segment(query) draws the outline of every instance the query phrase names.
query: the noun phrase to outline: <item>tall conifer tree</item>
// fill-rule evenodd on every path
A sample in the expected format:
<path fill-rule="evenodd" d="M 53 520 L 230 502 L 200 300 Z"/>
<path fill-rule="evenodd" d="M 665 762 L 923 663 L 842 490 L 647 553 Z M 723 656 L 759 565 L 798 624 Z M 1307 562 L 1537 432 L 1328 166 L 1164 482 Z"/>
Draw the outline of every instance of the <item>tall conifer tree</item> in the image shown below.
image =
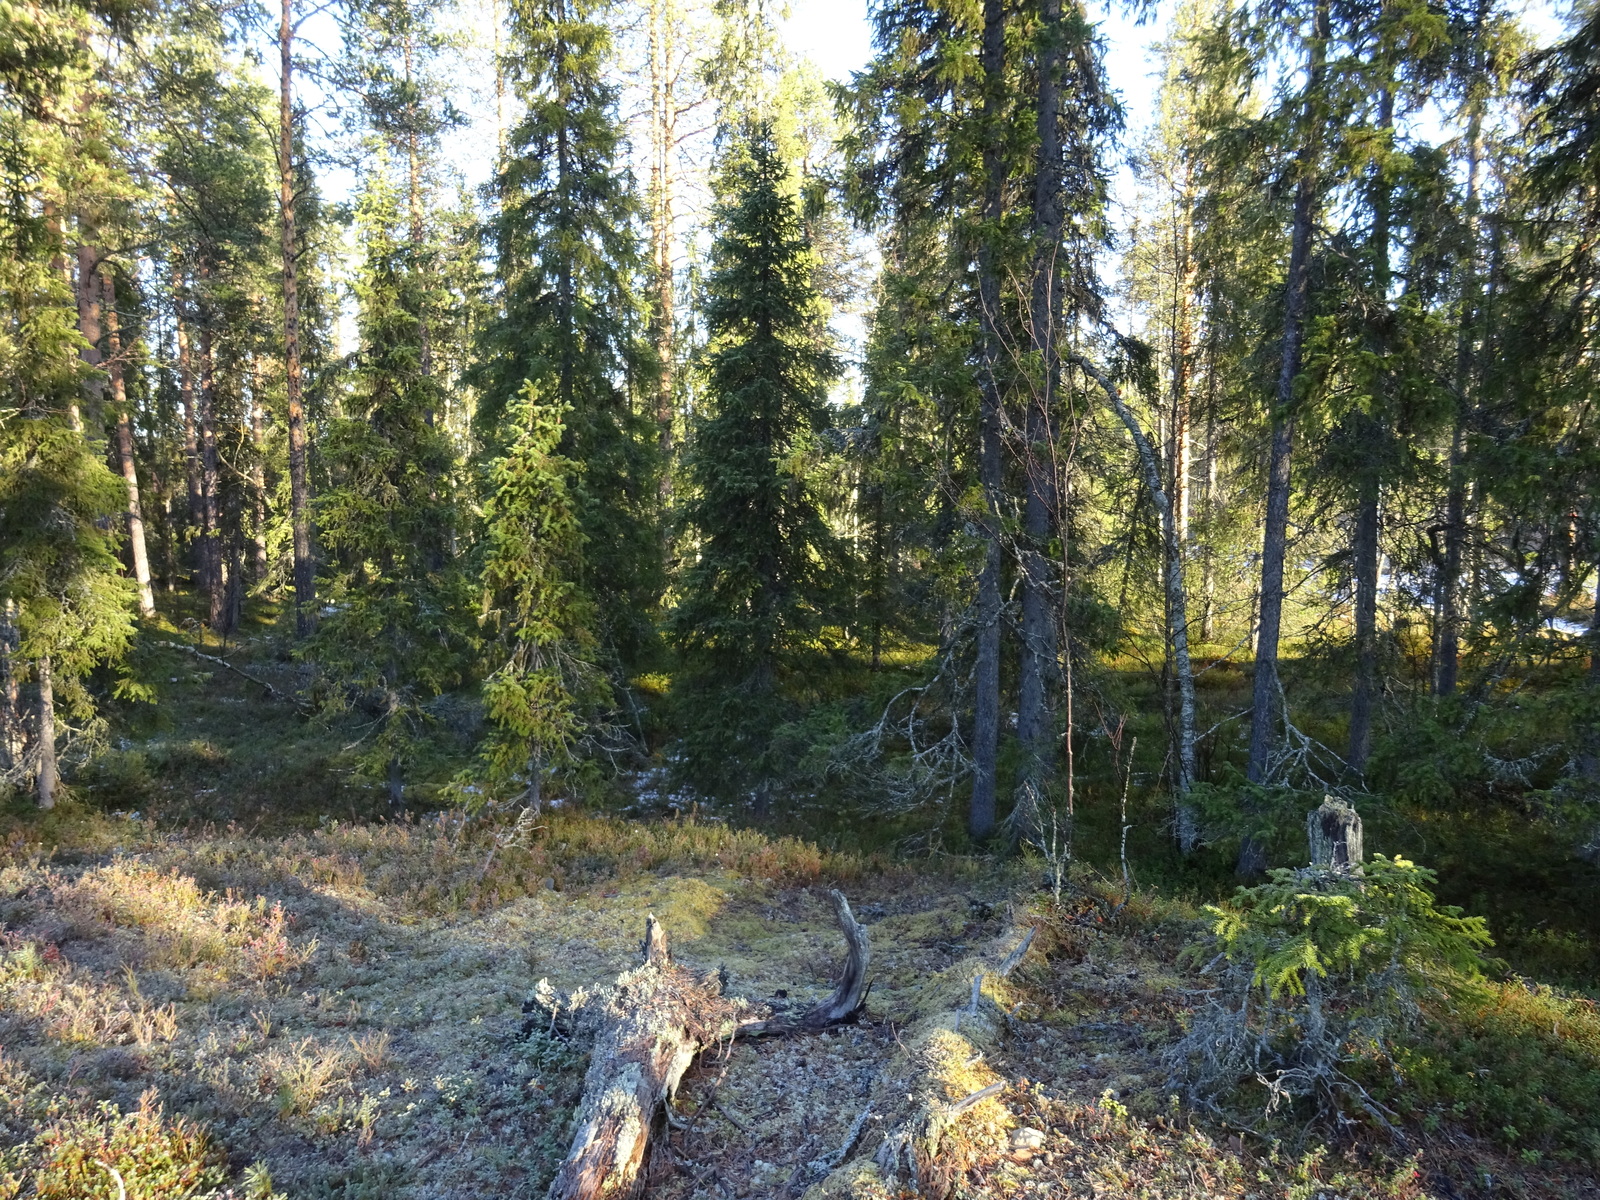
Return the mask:
<path fill-rule="evenodd" d="M 497 449 L 519 433 L 507 420 L 508 409 L 531 379 L 552 402 L 568 407 L 561 453 L 583 467 L 573 486 L 575 509 L 588 545 L 583 584 L 597 605 L 604 649 L 625 662 L 636 658 L 651 637 L 648 617 L 662 590 L 661 544 L 652 520 L 656 506 L 655 424 L 635 407 L 629 388 L 643 391 L 651 372 L 632 286 L 637 264 L 636 203 L 623 162 L 615 89 L 610 81 L 611 38 L 597 0 L 518 0 L 511 7 L 512 81 L 526 113 L 514 129 L 498 186 L 501 209 L 494 232 L 501 314 L 485 331 L 472 380 L 481 391 L 477 420 L 480 442 Z"/>
<path fill-rule="evenodd" d="M 818 434 L 828 425 L 827 390 L 841 369 L 828 344 L 825 306 L 815 290 L 813 257 L 802 227 L 789 170 L 777 151 L 770 125 L 760 124 L 732 151 L 705 306 L 709 343 L 704 377 L 710 411 L 691 431 L 683 523 L 696 553 L 681 581 L 682 598 L 670 621 L 673 638 L 684 655 L 691 767 L 699 778 L 723 790 L 758 783 L 764 739 L 782 714 L 782 676 L 817 639 L 830 615 L 829 571 L 841 555 L 807 471 Z"/>
<path fill-rule="evenodd" d="M 407 237 L 408 220 L 381 154 L 358 211 L 365 259 L 356 287 L 361 337 L 345 419 L 332 422 L 322 449 L 331 469 L 331 486 L 318 501 L 319 530 L 332 560 L 331 611 L 313 636 L 309 652 L 339 680 L 336 708 L 354 696 L 378 709 L 379 730 L 364 746 L 363 763 L 387 778 L 391 805 L 403 804 L 405 771 L 419 753 L 429 723 L 427 701 L 461 682 L 466 668 L 466 644 L 460 618 L 469 605 L 466 580 L 452 553 L 457 514 L 455 453 L 446 434 L 433 422 L 441 390 L 425 364 L 424 312 L 428 303 L 427 274 L 418 267 L 419 248 Z"/>

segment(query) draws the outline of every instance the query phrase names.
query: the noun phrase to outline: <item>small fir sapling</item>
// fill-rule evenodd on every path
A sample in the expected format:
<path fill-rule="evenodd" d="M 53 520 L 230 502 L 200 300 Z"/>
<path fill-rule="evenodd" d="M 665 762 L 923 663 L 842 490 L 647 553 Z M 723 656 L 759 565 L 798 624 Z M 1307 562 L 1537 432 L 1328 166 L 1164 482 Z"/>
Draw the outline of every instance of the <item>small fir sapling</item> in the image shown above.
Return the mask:
<path fill-rule="evenodd" d="M 593 606 L 580 587 L 584 539 L 576 516 L 570 484 L 577 465 L 555 452 L 564 433 L 565 404 L 546 402 L 533 382 L 527 382 L 513 418 L 521 432 L 507 454 L 492 467 L 490 496 L 485 508 L 487 550 L 481 623 L 490 640 L 493 668 L 484 685 L 485 713 L 491 727 L 481 752 L 489 794 L 504 793 L 514 783 L 534 810 L 542 804 L 545 774 L 575 764 L 580 744 L 612 700 L 608 679 L 594 663 Z"/>
<path fill-rule="evenodd" d="M 1185 1035 L 1166 1055 L 1175 1086 L 1192 1102 L 1218 1112 L 1241 1106 L 1252 1082 L 1265 1087 L 1265 1114 L 1298 1100 L 1310 1107 L 1314 1119 L 1346 1122 L 1351 1108 L 1389 1129 L 1391 1114 L 1359 1080 L 1364 1068 L 1393 1063 L 1397 1046 L 1417 1025 L 1423 1003 L 1483 974 L 1483 949 L 1492 944 L 1485 922 L 1434 902 L 1434 873 L 1404 858 L 1379 856 L 1360 862 L 1360 824 L 1352 809 L 1329 799 L 1308 820 L 1316 860 L 1311 867 L 1273 869 L 1267 882 L 1237 891 L 1231 905 L 1206 907 L 1213 921 L 1210 937 L 1188 953 L 1219 981 Z"/>

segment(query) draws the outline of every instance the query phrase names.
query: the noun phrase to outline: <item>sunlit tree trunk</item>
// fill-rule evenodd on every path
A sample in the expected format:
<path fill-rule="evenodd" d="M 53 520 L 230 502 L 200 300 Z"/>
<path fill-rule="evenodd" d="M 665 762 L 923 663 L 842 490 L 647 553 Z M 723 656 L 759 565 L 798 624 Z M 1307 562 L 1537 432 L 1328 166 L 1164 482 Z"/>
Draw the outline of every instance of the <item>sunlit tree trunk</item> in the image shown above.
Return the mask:
<path fill-rule="evenodd" d="M 78 432 L 97 428 L 103 413 L 105 382 L 103 374 L 101 291 L 99 273 L 100 257 L 97 248 L 81 244 L 76 251 L 77 274 L 76 295 L 80 333 L 86 343 L 80 350 L 80 359 L 91 368 L 91 373 L 84 380 L 83 391 L 89 407 L 87 418 L 75 401 L 68 410 L 71 427 Z"/>
<path fill-rule="evenodd" d="M 138 602 L 141 616 L 148 619 L 156 615 L 135 455 L 132 421 L 126 393 L 125 367 L 120 336 L 120 319 L 116 308 L 114 284 L 108 275 L 104 280 L 105 316 L 110 354 L 107 364 L 116 419 L 115 448 L 120 469 L 127 489 L 128 503 L 126 517 L 131 558 L 139 595 Z"/>
<path fill-rule="evenodd" d="M 36 670 L 39 699 L 37 732 L 37 755 L 36 789 L 38 808 L 53 809 L 58 781 L 58 769 L 56 753 L 56 727 L 51 660 L 47 654 L 38 660 Z"/>
<path fill-rule="evenodd" d="M 294 26 L 291 17 L 291 0 L 281 0 L 279 31 L 280 79 L 279 127 L 279 197 L 280 201 L 284 343 L 296 627 L 297 637 L 309 635 L 316 620 L 315 565 L 312 552 L 308 444 L 304 406 L 300 343 L 293 159 L 293 109 L 292 86 Z"/>
<path fill-rule="evenodd" d="M 25 753 L 25 722 L 22 710 L 16 653 L 19 645 L 16 602 L 10 599 L 0 600 L 0 770 L 12 769 L 20 764 Z"/>
<path fill-rule="evenodd" d="M 179 370 L 180 404 L 182 410 L 184 434 L 184 459 L 189 527 L 198 532 L 203 527 L 203 503 L 200 464 L 194 363 L 187 327 L 181 315 L 175 320 Z M 197 581 L 203 585 L 205 568 L 197 563 L 196 570 Z M 200 552 L 197 544 L 196 553 Z"/>
<path fill-rule="evenodd" d="M 252 515 L 252 544 L 255 580 L 259 583 L 266 579 L 269 569 L 266 529 L 267 514 L 265 468 L 265 409 L 260 392 L 260 377 L 252 371 L 251 382 L 251 430 L 252 452 L 250 476 Z"/>
<path fill-rule="evenodd" d="M 215 359 L 210 314 L 202 318 L 200 333 L 199 446 L 202 511 L 200 536 L 202 573 L 202 586 L 208 601 L 208 624 L 214 631 L 223 632 L 226 626 L 225 599 L 220 531 L 220 478 L 215 409 L 216 403 Z"/>

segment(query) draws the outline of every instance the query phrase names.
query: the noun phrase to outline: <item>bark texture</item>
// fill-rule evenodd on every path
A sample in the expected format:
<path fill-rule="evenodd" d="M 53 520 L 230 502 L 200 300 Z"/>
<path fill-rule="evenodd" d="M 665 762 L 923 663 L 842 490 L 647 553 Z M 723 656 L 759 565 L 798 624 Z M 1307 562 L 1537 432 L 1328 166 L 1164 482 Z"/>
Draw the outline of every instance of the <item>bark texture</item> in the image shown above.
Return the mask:
<path fill-rule="evenodd" d="M 702 1051 L 740 1036 L 768 1036 L 819 1031 L 856 1020 L 864 1004 L 870 955 L 869 941 L 841 892 L 830 892 L 848 951 L 836 990 L 826 1001 L 800 1013 L 757 1016 L 748 1000 L 723 995 L 717 972 L 697 973 L 672 962 L 665 931 L 652 915 L 647 918 L 641 965 L 620 975 L 611 986 L 561 997 L 542 979 L 530 1007 L 543 1010 L 552 1026 L 592 1041 L 591 1058 L 569 1152 L 548 1191 L 548 1200 L 586 1200 L 640 1196 L 650 1138 L 685 1072 Z"/>
<path fill-rule="evenodd" d="M 1347 803 L 1326 795 L 1321 805 L 1307 817 L 1308 840 L 1313 867 L 1338 873 L 1360 874 L 1364 853 L 1362 822 L 1355 809 Z"/>
<path fill-rule="evenodd" d="M 1004 201 L 1004 164 L 998 138 L 999 115 L 1003 104 L 1005 29 L 1004 8 L 1000 0 L 985 0 L 981 58 L 985 81 L 984 122 L 994 134 L 987 140 L 983 155 L 985 178 L 984 215 L 986 226 L 979 252 L 979 294 L 983 363 L 980 381 L 979 474 L 984 503 L 985 561 L 978 580 L 973 749 L 974 777 L 968 819 L 969 834 L 977 841 L 987 840 L 995 825 L 1000 714 L 1001 554 L 998 507 L 1002 482 L 1001 397 L 998 373 L 1003 351 L 1000 328 L 1000 270 L 997 245 Z"/>
<path fill-rule="evenodd" d="M 105 312 L 109 353 L 107 364 L 116 419 L 115 448 L 120 470 L 125 482 L 128 500 L 126 515 L 131 560 L 138 589 L 138 601 L 141 618 L 153 618 L 156 613 L 139 487 L 131 415 L 127 397 L 119 318 L 115 305 L 114 288 L 109 276 L 104 282 Z"/>
<path fill-rule="evenodd" d="M 1319 200 L 1317 123 L 1325 74 L 1330 18 L 1328 0 L 1317 0 L 1310 39 L 1305 100 L 1305 143 L 1301 153 L 1293 212 L 1279 370 L 1273 405 L 1260 578 L 1247 778 L 1253 783 L 1266 783 L 1280 739 L 1281 710 L 1278 653 L 1284 594 L 1284 569 L 1287 547 L 1294 419 L 1295 382 L 1301 372 L 1304 335 L 1309 303 L 1312 234 Z M 1257 837 L 1242 838 L 1237 864 L 1239 875 L 1259 875 L 1265 868 L 1265 847 Z"/>
<path fill-rule="evenodd" d="M 58 775 L 56 748 L 56 727 L 51 659 L 47 654 L 38 661 L 36 670 L 39 700 L 36 746 L 37 763 L 36 776 L 37 800 L 40 809 L 50 809 L 54 807 Z"/>
<path fill-rule="evenodd" d="M 1060 362 L 1058 340 L 1060 296 L 1057 259 L 1062 237 L 1063 217 L 1059 76 L 1063 35 L 1060 0 L 1044 0 L 1036 120 L 1038 146 L 1032 217 L 1033 255 L 1029 321 L 1031 341 L 1039 357 L 1041 376 L 1030 397 L 1023 423 L 1022 465 L 1026 486 L 1023 526 L 1018 732 L 1023 751 L 1022 772 L 1016 794 L 1013 823 L 1015 835 L 1033 840 L 1040 831 L 1040 797 L 1052 773 L 1054 716 L 1050 697 L 1057 669 L 1057 636 L 1052 564 L 1047 553 L 1057 514 L 1058 492 L 1055 453 L 1055 411 Z"/>
<path fill-rule="evenodd" d="M 315 564 L 312 556 L 307 432 L 303 396 L 299 322 L 293 152 L 292 52 L 295 27 L 291 18 L 291 0 L 282 0 L 279 30 L 280 74 L 279 135 L 279 171 L 285 368 L 296 628 L 297 636 L 308 636 L 315 623 Z"/>

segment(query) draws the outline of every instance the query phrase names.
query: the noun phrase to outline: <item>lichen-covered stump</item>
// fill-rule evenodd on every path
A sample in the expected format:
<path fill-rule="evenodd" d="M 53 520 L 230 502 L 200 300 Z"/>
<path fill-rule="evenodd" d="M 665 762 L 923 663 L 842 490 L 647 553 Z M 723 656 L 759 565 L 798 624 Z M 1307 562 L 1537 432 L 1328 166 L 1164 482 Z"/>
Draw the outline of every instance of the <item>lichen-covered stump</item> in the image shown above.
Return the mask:
<path fill-rule="evenodd" d="M 1307 832 L 1313 868 L 1338 874 L 1361 875 L 1364 853 L 1362 822 L 1355 809 L 1348 803 L 1326 795 L 1321 805 L 1307 816 Z"/>
<path fill-rule="evenodd" d="M 835 992 L 824 1002 L 796 1016 L 761 1015 L 744 999 L 723 996 L 717 973 L 697 974 L 671 961 L 665 932 L 652 915 L 647 920 L 642 965 L 619 976 L 613 985 L 560 998 L 542 979 L 532 1003 L 547 1012 L 549 1021 L 571 1035 L 592 1038 L 591 1058 L 570 1150 L 549 1189 L 548 1200 L 609 1200 L 640 1195 L 651 1132 L 688 1068 L 702 1051 L 740 1035 L 765 1036 L 818 1031 L 857 1019 L 864 1005 L 870 950 L 865 930 L 856 922 L 842 893 L 830 893 L 849 949 Z"/>

